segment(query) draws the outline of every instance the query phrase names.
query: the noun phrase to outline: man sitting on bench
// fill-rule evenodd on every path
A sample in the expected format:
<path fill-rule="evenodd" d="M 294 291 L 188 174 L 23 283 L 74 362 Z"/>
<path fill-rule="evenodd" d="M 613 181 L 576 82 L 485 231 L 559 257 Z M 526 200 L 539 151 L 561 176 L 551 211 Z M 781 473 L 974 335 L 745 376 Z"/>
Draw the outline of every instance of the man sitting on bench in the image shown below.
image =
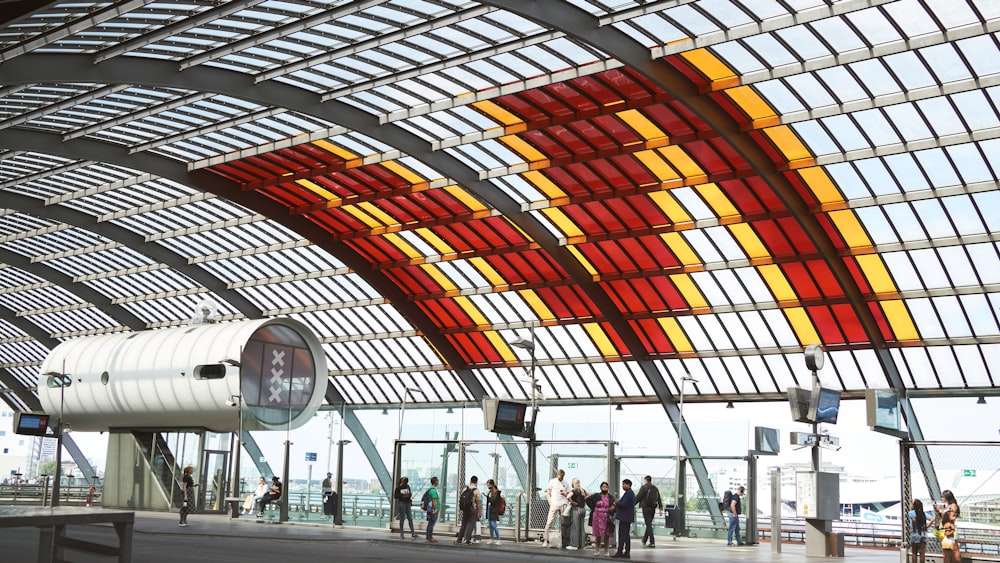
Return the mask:
<path fill-rule="evenodd" d="M 276 501 L 280 499 L 282 494 L 282 484 L 278 476 L 272 476 L 272 483 L 269 490 L 258 503 L 259 508 L 257 517 L 263 517 L 268 503 Z"/>

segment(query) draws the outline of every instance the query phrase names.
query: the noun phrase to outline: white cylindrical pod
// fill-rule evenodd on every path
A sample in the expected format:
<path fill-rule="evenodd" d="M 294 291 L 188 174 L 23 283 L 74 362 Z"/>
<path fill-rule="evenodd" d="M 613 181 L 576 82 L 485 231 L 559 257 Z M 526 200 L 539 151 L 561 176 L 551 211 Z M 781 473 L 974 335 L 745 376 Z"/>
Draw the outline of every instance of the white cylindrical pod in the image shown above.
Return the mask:
<path fill-rule="evenodd" d="M 103 431 L 112 428 L 204 428 L 219 432 L 232 432 L 240 426 L 235 401 L 242 401 L 243 430 L 297 428 L 309 420 L 322 403 L 327 386 L 328 371 L 321 344 L 306 325 L 288 318 L 273 318 L 77 338 L 58 345 L 43 362 L 37 391 L 45 412 L 62 417 L 71 429 L 81 431 Z M 67 374 L 70 385 L 60 388 L 53 374 Z"/>

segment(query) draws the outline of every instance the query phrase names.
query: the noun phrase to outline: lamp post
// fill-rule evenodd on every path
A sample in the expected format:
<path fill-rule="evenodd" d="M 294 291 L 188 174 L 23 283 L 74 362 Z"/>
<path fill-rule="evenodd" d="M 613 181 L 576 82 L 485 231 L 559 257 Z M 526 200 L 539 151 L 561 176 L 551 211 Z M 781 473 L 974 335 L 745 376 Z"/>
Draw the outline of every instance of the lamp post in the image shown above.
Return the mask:
<path fill-rule="evenodd" d="M 538 410 L 537 399 L 538 384 L 535 374 L 536 354 L 536 346 L 534 336 L 534 329 L 532 325 L 530 335 L 527 339 L 519 337 L 510 342 L 511 346 L 527 350 L 530 352 L 529 377 L 531 384 L 530 398 L 532 415 L 528 433 L 528 482 L 529 486 L 528 503 L 526 507 L 525 541 L 530 536 L 531 508 L 536 495 L 536 423 Z"/>
<path fill-rule="evenodd" d="M 337 483 L 336 487 L 337 495 L 336 504 L 334 510 L 333 522 L 334 526 L 343 525 L 342 511 L 343 503 L 343 449 L 346 444 L 352 443 L 352 441 L 342 439 L 337 442 L 338 448 Z"/>
<path fill-rule="evenodd" d="M 697 379 L 690 375 L 685 375 L 680 382 L 679 408 L 677 426 L 676 457 L 675 486 L 674 503 L 677 514 L 675 518 L 674 538 L 675 542 L 682 533 L 682 516 L 684 509 L 682 505 L 683 499 L 681 492 L 682 485 L 681 481 L 683 477 L 682 473 L 681 454 L 682 435 L 684 422 L 683 413 L 684 407 L 685 385 L 688 382 L 698 383 Z"/>
<path fill-rule="evenodd" d="M 64 402 L 65 388 L 72 384 L 72 379 L 71 374 L 51 372 L 41 374 L 47 376 L 46 386 L 50 388 L 60 388 L 60 408 L 56 432 L 56 436 L 57 442 L 55 454 L 55 467 L 51 506 L 55 507 L 59 506 L 60 496 L 61 472 L 61 460 L 64 425 Z M 65 372 L 65 359 L 63 365 L 63 372 Z"/>
<path fill-rule="evenodd" d="M 412 400 L 412 393 L 417 393 L 424 395 L 422 390 L 415 388 L 411 388 L 407 387 L 404 391 L 401 403 L 399 416 L 397 437 L 397 441 L 401 440 L 401 433 L 404 417 L 404 411 L 408 395 Z"/>

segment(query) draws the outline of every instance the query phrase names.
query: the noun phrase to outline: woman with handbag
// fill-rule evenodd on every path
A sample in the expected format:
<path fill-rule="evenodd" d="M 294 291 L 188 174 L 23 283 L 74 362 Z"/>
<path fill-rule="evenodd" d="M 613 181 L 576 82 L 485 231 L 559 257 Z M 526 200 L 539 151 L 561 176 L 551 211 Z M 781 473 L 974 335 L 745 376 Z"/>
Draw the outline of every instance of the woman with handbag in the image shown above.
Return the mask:
<path fill-rule="evenodd" d="M 609 485 L 606 481 L 600 484 L 600 492 L 590 496 L 586 500 L 586 504 L 591 509 L 589 520 L 592 530 L 592 535 L 595 546 L 594 556 L 598 556 L 603 542 L 605 556 L 609 556 L 610 540 L 614 532 L 614 497 L 609 491 Z"/>
<path fill-rule="evenodd" d="M 927 522 L 926 515 L 923 508 L 922 502 L 918 499 L 913 499 L 911 503 L 911 509 L 908 514 L 910 521 L 910 533 L 909 542 L 911 551 L 912 563 L 925 563 Z"/>

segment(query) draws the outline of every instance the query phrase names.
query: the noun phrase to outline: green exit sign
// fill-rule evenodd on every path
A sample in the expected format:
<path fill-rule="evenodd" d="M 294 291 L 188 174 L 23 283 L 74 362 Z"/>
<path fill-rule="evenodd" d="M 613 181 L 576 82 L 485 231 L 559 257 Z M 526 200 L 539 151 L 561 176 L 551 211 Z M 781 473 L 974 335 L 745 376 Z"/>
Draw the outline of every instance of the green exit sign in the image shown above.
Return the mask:
<path fill-rule="evenodd" d="M 569 462 L 567 467 L 570 469 L 576 469 L 577 467 L 577 463 L 573 462 Z"/>
<path fill-rule="evenodd" d="M 976 475 L 976 470 L 974 469 L 964 469 L 963 472 L 963 476 L 968 477 L 975 477 Z"/>

